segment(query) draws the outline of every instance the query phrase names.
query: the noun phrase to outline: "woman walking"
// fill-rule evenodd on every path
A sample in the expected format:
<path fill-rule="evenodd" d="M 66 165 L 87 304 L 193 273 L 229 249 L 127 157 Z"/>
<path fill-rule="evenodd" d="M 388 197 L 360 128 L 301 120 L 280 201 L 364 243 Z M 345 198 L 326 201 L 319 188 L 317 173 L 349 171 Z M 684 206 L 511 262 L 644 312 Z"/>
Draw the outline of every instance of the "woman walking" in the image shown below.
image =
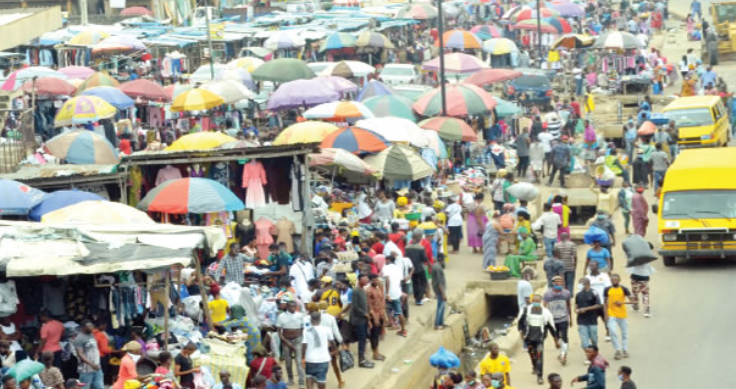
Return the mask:
<path fill-rule="evenodd" d="M 468 245 L 472 248 L 474 254 L 482 251 L 483 244 L 482 240 L 482 236 L 484 232 L 485 226 L 488 221 L 483 205 L 481 204 L 484 198 L 483 192 L 475 195 L 473 204 L 468 211 L 467 220 Z"/>
<path fill-rule="evenodd" d="M 492 219 L 486 224 L 485 231 L 482 238 L 483 248 L 483 260 L 482 264 L 484 270 L 491 266 L 496 266 L 496 259 L 498 248 L 498 243 L 500 235 L 504 234 L 500 224 L 500 212 L 496 211 L 493 214 Z"/>

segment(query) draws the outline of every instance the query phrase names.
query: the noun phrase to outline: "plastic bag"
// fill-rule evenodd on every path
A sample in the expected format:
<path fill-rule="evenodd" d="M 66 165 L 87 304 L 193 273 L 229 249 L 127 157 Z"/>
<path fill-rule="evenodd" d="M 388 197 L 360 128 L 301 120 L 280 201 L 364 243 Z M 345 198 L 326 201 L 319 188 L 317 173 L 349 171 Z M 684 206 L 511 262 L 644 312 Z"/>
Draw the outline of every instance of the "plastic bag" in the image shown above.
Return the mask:
<path fill-rule="evenodd" d="M 18 362 L 12 367 L 8 370 L 7 374 L 13 376 L 17 382 L 23 381 L 35 375 L 40 373 L 44 368 L 43 364 L 29 359 L 25 359 Z"/>
<path fill-rule="evenodd" d="M 590 226 L 589 230 L 584 234 L 584 242 L 587 244 L 593 244 L 594 242 L 598 242 L 602 245 L 609 245 L 609 240 L 608 233 L 605 231 L 595 226 Z"/>
<path fill-rule="evenodd" d="M 623 242 L 623 249 L 627 257 L 627 267 L 638 266 L 657 260 L 657 257 L 652 250 L 652 245 L 640 236 L 635 234 L 626 238 Z"/>
<path fill-rule="evenodd" d="M 521 200 L 532 201 L 538 197 L 539 193 L 539 189 L 533 184 L 524 182 L 520 182 L 512 185 L 507 188 L 508 193 L 513 196 Z"/>
<path fill-rule="evenodd" d="M 355 367 L 355 361 L 354 357 L 350 351 L 344 350 L 340 350 L 339 355 L 340 368 L 341 372 L 344 372 L 351 369 Z"/>
<path fill-rule="evenodd" d="M 434 367 L 444 369 L 454 368 L 460 366 L 460 361 L 458 357 L 453 353 L 447 350 L 440 346 L 439 350 L 430 357 L 430 364 Z"/>

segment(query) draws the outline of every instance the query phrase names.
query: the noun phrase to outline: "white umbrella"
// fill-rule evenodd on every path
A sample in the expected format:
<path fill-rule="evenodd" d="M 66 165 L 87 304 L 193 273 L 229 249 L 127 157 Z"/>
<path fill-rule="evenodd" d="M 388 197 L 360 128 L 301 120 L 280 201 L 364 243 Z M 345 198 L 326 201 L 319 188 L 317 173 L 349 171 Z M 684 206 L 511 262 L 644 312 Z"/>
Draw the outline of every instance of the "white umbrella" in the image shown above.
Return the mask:
<path fill-rule="evenodd" d="M 348 67 L 355 77 L 363 77 L 367 75 L 375 72 L 375 67 L 360 61 L 345 60 L 345 61 L 337 62 L 329 65 L 317 75 L 324 76 L 331 76 L 333 71 L 335 67 L 342 63 L 348 66 Z"/>
<path fill-rule="evenodd" d="M 213 80 L 210 65 L 206 64 L 201 66 L 194 72 L 190 76 L 190 80 L 193 82 L 205 82 Z M 214 73 L 216 74 L 219 72 L 227 69 L 226 65 L 222 64 L 214 64 Z"/>
<path fill-rule="evenodd" d="M 201 89 L 205 89 L 219 96 L 224 100 L 226 104 L 232 104 L 245 99 L 251 99 L 255 97 L 255 94 L 248 89 L 242 84 L 237 82 L 233 82 L 226 80 L 222 80 L 218 81 L 213 81 L 201 86 Z"/>
<path fill-rule="evenodd" d="M 304 39 L 292 31 L 286 30 L 282 31 L 278 31 L 269 37 L 264 43 L 264 48 L 271 50 L 290 49 L 299 47 L 303 47 L 306 43 Z"/>
<path fill-rule="evenodd" d="M 608 33 L 602 34 L 596 41 L 594 45 L 595 48 L 622 49 L 636 49 L 640 47 L 641 43 L 637 37 L 627 32 L 615 31 Z"/>
<path fill-rule="evenodd" d="M 410 120 L 402 118 L 390 116 L 377 118 L 360 120 L 356 123 L 356 127 L 361 128 L 375 132 L 382 136 L 387 140 L 391 142 L 407 143 L 419 148 L 428 147 L 430 144 L 423 130 L 415 123 Z"/>

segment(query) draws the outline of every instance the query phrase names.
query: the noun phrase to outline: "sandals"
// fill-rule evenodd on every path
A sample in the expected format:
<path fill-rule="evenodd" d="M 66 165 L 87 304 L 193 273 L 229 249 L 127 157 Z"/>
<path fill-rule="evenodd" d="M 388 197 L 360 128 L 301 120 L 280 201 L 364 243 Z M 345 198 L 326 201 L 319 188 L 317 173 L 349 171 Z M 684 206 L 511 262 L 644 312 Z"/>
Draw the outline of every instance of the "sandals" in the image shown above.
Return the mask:
<path fill-rule="evenodd" d="M 408 332 L 405 330 L 401 331 L 399 331 L 396 333 L 400 336 L 406 337 L 408 336 Z"/>
<path fill-rule="evenodd" d="M 373 360 L 378 361 L 385 361 L 386 359 L 387 358 L 383 355 L 378 355 L 373 357 Z"/>

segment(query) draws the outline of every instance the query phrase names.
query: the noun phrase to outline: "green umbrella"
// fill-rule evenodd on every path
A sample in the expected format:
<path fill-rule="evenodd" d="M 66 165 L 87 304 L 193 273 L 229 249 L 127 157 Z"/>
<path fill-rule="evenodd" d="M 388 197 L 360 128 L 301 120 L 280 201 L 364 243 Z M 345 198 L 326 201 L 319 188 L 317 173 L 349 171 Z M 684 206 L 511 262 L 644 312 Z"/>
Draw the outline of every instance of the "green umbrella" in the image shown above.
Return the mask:
<path fill-rule="evenodd" d="M 371 110 L 376 117 L 386 117 L 390 116 L 402 118 L 416 122 L 416 118 L 411 106 L 412 102 L 407 98 L 395 95 L 384 95 L 382 96 L 374 96 L 363 101 L 363 104 Z"/>
<path fill-rule="evenodd" d="M 305 62 L 297 59 L 287 58 L 282 58 L 266 62 L 255 70 L 252 74 L 252 78 L 257 81 L 270 81 L 278 83 L 282 83 L 292 81 L 303 79 L 311 79 L 316 77 L 315 73 L 307 66 Z"/>
<path fill-rule="evenodd" d="M 382 177 L 386 179 L 397 180 L 406 180 L 415 181 L 430 176 L 434 173 L 433 168 L 415 151 L 410 147 L 399 144 L 395 144 L 377 154 L 366 157 L 364 161 L 381 173 Z"/>
<path fill-rule="evenodd" d="M 511 102 L 494 96 L 493 98 L 496 100 L 497 104 L 495 108 L 498 117 L 502 118 L 514 115 L 521 113 L 521 109 L 519 108 L 517 104 Z"/>

